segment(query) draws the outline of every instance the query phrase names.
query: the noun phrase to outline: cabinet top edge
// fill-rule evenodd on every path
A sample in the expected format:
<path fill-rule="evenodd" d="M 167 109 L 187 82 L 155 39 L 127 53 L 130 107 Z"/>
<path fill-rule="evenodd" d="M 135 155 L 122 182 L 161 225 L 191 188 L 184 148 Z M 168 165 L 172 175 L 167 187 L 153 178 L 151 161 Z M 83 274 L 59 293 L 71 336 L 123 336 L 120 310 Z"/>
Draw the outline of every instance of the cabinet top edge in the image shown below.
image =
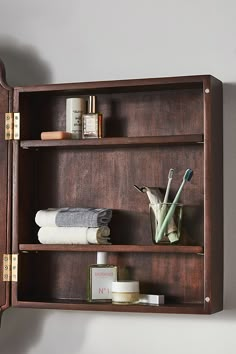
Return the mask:
<path fill-rule="evenodd" d="M 15 87 L 14 90 L 18 92 L 36 92 L 61 91 L 86 90 L 127 89 L 138 88 L 136 87 L 145 88 L 157 88 L 163 86 L 163 88 L 174 87 L 177 85 L 191 87 L 202 87 L 203 84 L 212 80 L 220 83 L 222 81 L 209 74 L 207 75 L 179 76 L 170 77 L 150 78 L 131 79 L 103 81 L 98 81 L 78 82 L 68 83 L 46 84 L 42 85 L 20 86 Z"/>

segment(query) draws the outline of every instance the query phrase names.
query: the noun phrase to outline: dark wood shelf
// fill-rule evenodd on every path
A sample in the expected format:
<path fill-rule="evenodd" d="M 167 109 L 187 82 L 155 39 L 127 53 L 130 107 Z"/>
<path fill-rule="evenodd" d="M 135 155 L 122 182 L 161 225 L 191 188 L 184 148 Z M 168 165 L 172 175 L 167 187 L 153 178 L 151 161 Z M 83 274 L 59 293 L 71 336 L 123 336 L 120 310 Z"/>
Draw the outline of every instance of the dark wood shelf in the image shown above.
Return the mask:
<path fill-rule="evenodd" d="M 182 144 L 192 144 L 203 143 L 203 134 L 188 134 L 186 135 L 155 136 L 126 137 L 110 137 L 98 139 L 71 140 L 25 140 L 20 142 L 20 145 L 23 149 L 36 148 L 57 147 L 62 148 L 72 148 L 77 147 L 83 149 L 91 148 L 128 147 L 141 147 L 159 145 L 167 145 L 171 144 L 175 145 Z"/>
<path fill-rule="evenodd" d="M 203 254 L 203 246 L 174 245 L 115 245 L 61 245 L 54 244 L 50 245 L 40 244 L 19 244 L 19 250 L 23 252 L 24 251 L 30 252 L 37 251 L 47 251 L 66 252 L 64 251 L 71 252 L 95 252 L 99 251 L 110 252 L 124 252 L 147 253 L 173 253 L 196 254 Z"/>
<path fill-rule="evenodd" d="M 28 307 L 35 308 L 56 309 L 77 310 L 88 311 L 100 311 L 123 312 L 153 313 L 168 313 L 179 314 L 177 313 L 186 314 L 207 314 L 207 309 L 205 308 L 203 303 L 187 303 L 175 304 L 153 305 L 140 304 L 126 305 L 117 305 L 110 303 L 90 303 L 86 301 L 82 300 L 64 299 L 46 299 L 30 300 L 17 301 L 17 307 Z"/>
<path fill-rule="evenodd" d="M 0 163 L 2 174 L 1 182 L 0 229 L 1 236 L 0 254 L 18 255 L 18 281 L 0 282 L 0 308 L 4 311 L 8 306 L 35 308 L 114 312 L 192 314 L 211 314 L 223 309 L 223 198 L 222 83 L 210 75 L 169 78 L 155 78 L 38 86 L 11 88 L 4 83 L 5 74 L 0 62 L 0 112 L 20 112 L 21 119 L 20 134 L 22 139 L 6 142 L 4 130 L 0 139 Z M 62 206 L 108 208 L 112 210 L 111 231 L 113 245 L 40 244 L 37 237 L 38 227 L 35 221 L 35 212 L 48 208 L 58 208 Z M 107 252 L 109 264 L 117 266 L 119 273 L 118 279 L 135 279 L 140 281 L 140 293 L 165 295 L 165 305 L 115 305 L 111 303 L 87 303 L 86 298 L 88 283 L 88 266 L 96 263 L 97 252 Z M 178 244 L 152 243 L 152 223 L 150 217 L 148 197 L 134 190 L 133 185 L 158 188 L 164 196 L 167 186 L 168 174 L 171 168 L 175 170 L 169 193 L 169 201 L 173 200 L 182 182 L 186 169 L 193 169 L 193 177 L 181 193 L 181 202 L 184 206 L 181 216 L 181 238 Z M 66 98 L 79 97 L 87 100 L 89 95 L 96 95 L 97 110 L 103 114 L 104 138 L 94 139 L 40 140 L 42 131 L 60 131 L 66 128 Z M 176 226 L 179 221 L 172 217 Z"/>

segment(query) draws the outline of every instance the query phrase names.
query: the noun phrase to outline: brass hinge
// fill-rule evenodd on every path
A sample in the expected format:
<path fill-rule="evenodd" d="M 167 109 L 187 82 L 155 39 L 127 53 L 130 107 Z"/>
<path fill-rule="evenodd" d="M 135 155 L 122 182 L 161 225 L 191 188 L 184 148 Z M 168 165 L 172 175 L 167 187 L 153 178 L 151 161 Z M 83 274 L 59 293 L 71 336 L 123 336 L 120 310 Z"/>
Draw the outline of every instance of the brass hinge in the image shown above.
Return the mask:
<path fill-rule="evenodd" d="M 3 281 L 12 281 L 17 282 L 18 280 L 18 254 L 4 254 L 3 257 Z"/>
<path fill-rule="evenodd" d="M 19 140 L 20 138 L 20 113 L 7 112 L 9 113 L 5 113 L 5 140 Z"/>

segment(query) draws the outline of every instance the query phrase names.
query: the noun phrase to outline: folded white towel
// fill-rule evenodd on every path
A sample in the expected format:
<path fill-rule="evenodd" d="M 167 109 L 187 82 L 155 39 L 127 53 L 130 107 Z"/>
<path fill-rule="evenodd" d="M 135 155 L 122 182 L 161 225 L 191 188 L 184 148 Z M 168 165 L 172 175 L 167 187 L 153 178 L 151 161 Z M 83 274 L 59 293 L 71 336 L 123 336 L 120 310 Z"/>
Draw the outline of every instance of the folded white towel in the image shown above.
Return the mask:
<path fill-rule="evenodd" d="M 76 227 L 60 227 L 46 226 L 40 228 L 38 232 L 38 239 L 40 243 L 45 244 L 110 244 L 109 240 L 110 230 L 109 226 L 103 226 L 98 228 Z"/>
<path fill-rule="evenodd" d="M 38 226 L 42 227 L 45 226 L 76 227 L 94 227 L 107 226 L 111 220 L 112 214 L 112 210 L 104 208 L 59 208 L 57 209 L 52 209 L 40 210 L 36 213 L 35 220 Z"/>

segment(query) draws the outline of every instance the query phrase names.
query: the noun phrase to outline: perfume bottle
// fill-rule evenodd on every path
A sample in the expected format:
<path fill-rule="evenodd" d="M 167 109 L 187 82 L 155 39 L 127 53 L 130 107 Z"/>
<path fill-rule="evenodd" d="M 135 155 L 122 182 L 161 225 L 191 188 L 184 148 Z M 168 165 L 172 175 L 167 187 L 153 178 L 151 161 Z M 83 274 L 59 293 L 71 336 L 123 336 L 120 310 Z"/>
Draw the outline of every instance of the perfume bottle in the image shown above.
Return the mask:
<path fill-rule="evenodd" d="M 107 264 L 107 252 L 97 252 L 97 264 L 90 265 L 88 269 L 88 279 L 87 300 L 90 302 L 112 302 L 112 282 L 117 281 L 117 266 Z"/>
<path fill-rule="evenodd" d="M 96 113 L 96 97 L 94 96 L 89 96 L 88 108 L 88 112 L 87 114 L 83 114 L 82 119 L 83 128 L 82 129 L 82 137 L 83 139 L 92 138 L 101 138 L 102 136 L 102 114 L 100 113 Z"/>
<path fill-rule="evenodd" d="M 82 116 L 86 111 L 86 100 L 82 98 L 76 97 L 72 98 L 67 98 L 66 101 L 66 131 L 70 133 L 72 133 L 72 139 L 82 139 Z"/>

